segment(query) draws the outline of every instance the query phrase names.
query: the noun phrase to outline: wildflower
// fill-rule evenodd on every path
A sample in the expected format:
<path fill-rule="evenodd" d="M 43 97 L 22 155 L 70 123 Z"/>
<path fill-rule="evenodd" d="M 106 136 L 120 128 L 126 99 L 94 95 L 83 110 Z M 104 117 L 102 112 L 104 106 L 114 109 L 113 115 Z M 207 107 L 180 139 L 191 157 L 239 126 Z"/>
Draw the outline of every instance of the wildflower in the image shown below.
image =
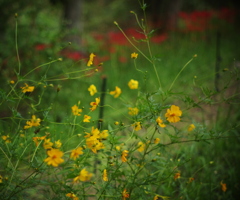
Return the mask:
<path fill-rule="evenodd" d="M 167 109 L 167 111 L 165 115 L 165 116 L 170 123 L 174 123 L 180 121 L 180 117 L 182 114 L 182 112 L 178 106 L 172 105 L 170 109 Z"/>
<path fill-rule="evenodd" d="M 92 127 L 91 134 L 89 133 L 88 132 L 86 136 L 84 136 L 88 139 L 86 139 L 86 143 L 87 147 L 91 149 L 94 153 L 97 153 L 97 150 L 104 149 L 105 147 L 103 143 L 101 141 L 102 139 L 106 139 L 108 136 L 108 132 L 107 130 L 103 130 L 101 133 L 97 128 L 95 130 L 94 127 Z"/>
<path fill-rule="evenodd" d="M 154 144 L 158 144 L 160 142 L 160 138 L 155 138 L 154 140 Z"/>
<path fill-rule="evenodd" d="M 121 146 L 117 146 L 115 147 L 117 151 L 120 151 L 121 150 Z"/>
<path fill-rule="evenodd" d="M 80 114 L 82 111 L 82 109 L 79 109 L 77 105 L 75 105 L 71 107 L 73 115 L 78 116 L 82 115 Z"/>
<path fill-rule="evenodd" d="M 89 109 L 92 111 L 96 110 L 96 109 L 100 102 L 100 98 L 95 98 L 95 102 L 91 102 L 90 105 L 93 106 Z"/>
<path fill-rule="evenodd" d="M 114 122 L 115 125 L 119 125 L 119 122 L 117 121 Z"/>
<path fill-rule="evenodd" d="M 136 122 L 133 124 L 131 125 L 133 126 L 135 131 L 138 131 L 142 129 L 141 124 L 141 122 Z"/>
<path fill-rule="evenodd" d="M 190 184 L 193 180 L 194 182 L 194 178 L 192 177 L 189 178 L 189 182 Z"/>
<path fill-rule="evenodd" d="M 46 137 L 47 136 L 44 136 L 40 137 L 34 137 L 32 138 L 35 143 L 36 147 L 37 146 L 39 145 L 39 141 L 41 141 L 45 139 Z"/>
<path fill-rule="evenodd" d="M 227 186 L 225 182 L 224 184 L 222 180 L 220 183 L 222 187 L 223 188 L 221 188 L 223 192 L 226 192 L 227 188 Z"/>
<path fill-rule="evenodd" d="M 159 116 L 156 120 L 157 124 L 161 127 L 163 128 L 167 126 L 163 123 L 163 121 Z"/>
<path fill-rule="evenodd" d="M 9 139 L 9 135 L 3 135 L 2 138 L 5 142 L 6 143 L 11 143 L 11 141 Z"/>
<path fill-rule="evenodd" d="M 175 173 L 174 178 L 174 180 L 178 179 L 178 177 L 179 179 L 181 174 L 178 172 L 179 173 Z"/>
<path fill-rule="evenodd" d="M 55 148 L 59 149 L 60 147 L 61 149 L 62 144 L 60 140 L 56 141 L 54 143 Z"/>
<path fill-rule="evenodd" d="M 34 115 L 32 115 L 32 119 L 29 121 L 27 121 L 25 127 L 24 125 L 24 129 L 26 129 L 30 128 L 34 126 L 40 126 L 41 119 L 40 118 L 36 118 L 36 116 Z"/>
<path fill-rule="evenodd" d="M 129 194 L 125 188 L 122 193 L 122 200 L 126 200 L 126 198 L 129 198 Z"/>
<path fill-rule="evenodd" d="M 70 159 L 71 158 L 74 160 L 76 160 L 79 156 L 80 155 L 84 154 L 83 153 L 82 149 L 83 151 L 83 148 L 79 147 L 78 148 L 71 151 Z"/>
<path fill-rule="evenodd" d="M 129 88 L 132 89 L 138 89 L 138 81 L 131 79 L 128 83 Z"/>
<path fill-rule="evenodd" d="M 195 129 L 195 125 L 194 124 L 190 124 L 188 128 L 189 133 L 190 132 L 194 130 Z"/>
<path fill-rule="evenodd" d="M 120 88 L 117 86 L 115 87 L 115 91 L 110 91 L 110 95 L 113 95 L 115 99 L 116 98 L 119 97 L 119 96 L 122 92 Z"/>
<path fill-rule="evenodd" d="M 138 144 L 138 149 L 136 149 L 140 152 L 143 152 L 145 150 L 145 146 L 147 146 L 142 142 L 140 141 Z"/>
<path fill-rule="evenodd" d="M 133 108 L 129 107 L 128 110 L 129 110 L 128 114 L 132 116 L 134 116 L 138 114 L 139 113 L 139 109 L 136 107 Z"/>
<path fill-rule="evenodd" d="M 79 174 L 79 176 L 75 177 L 73 181 L 74 183 L 80 181 L 78 180 L 83 181 L 89 181 L 91 178 L 93 174 L 88 172 L 86 169 L 82 169 Z"/>
<path fill-rule="evenodd" d="M 126 158 L 128 155 L 129 151 L 125 150 L 122 152 L 121 158 L 122 162 L 127 162 L 127 158 Z"/>
<path fill-rule="evenodd" d="M 21 87 L 22 89 L 23 94 L 24 93 L 29 92 L 33 92 L 35 88 L 34 86 L 27 86 L 29 85 L 25 83 L 25 87 Z"/>
<path fill-rule="evenodd" d="M 92 52 L 89 57 L 89 62 L 88 60 L 87 66 L 89 67 L 93 64 L 93 60 L 96 55 L 95 56 Z"/>
<path fill-rule="evenodd" d="M 100 139 L 105 140 L 107 139 L 105 138 L 107 138 L 109 134 L 108 135 L 108 130 L 104 130 L 100 132 L 99 135 Z"/>
<path fill-rule="evenodd" d="M 16 81 L 12 80 L 11 79 L 10 84 L 14 84 L 15 82 Z"/>
<path fill-rule="evenodd" d="M 103 172 L 103 178 L 102 176 L 103 180 L 103 181 L 107 182 L 108 180 L 107 170 L 105 168 Z"/>
<path fill-rule="evenodd" d="M 96 86 L 92 84 L 92 85 L 89 86 L 88 91 L 89 91 L 91 96 L 93 96 L 96 92 L 97 94 L 97 91 Z"/>
<path fill-rule="evenodd" d="M 51 143 L 50 141 L 50 137 L 49 139 L 45 139 L 43 145 L 44 149 L 51 149 L 53 145 L 52 141 Z"/>
<path fill-rule="evenodd" d="M 91 116 L 85 115 L 84 116 L 83 122 L 90 122 Z"/>
<path fill-rule="evenodd" d="M 63 158 L 62 160 L 63 152 L 58 149 L 53 149 L 52 147 L 52 149 L 47 151 L 47 153 L 49 157 L 48 157 L 43 161 L 45 162 L 49 165 L 51 165 L 55 167 L 56 167 L 60 164 L 64 162 Z"/>
<path fill-rule="evenodd" d="M 138 56 L 138 54 L 134 52 L 134 53 L 131 54 L 131 58 L 134 59 L 136 59 Z"/>
<path fill-rule="evenodd" d="M 79 198 L 72 192 L 65 195 L 68 197 L 69 197 L 74 200 L 79 200 Z"/>

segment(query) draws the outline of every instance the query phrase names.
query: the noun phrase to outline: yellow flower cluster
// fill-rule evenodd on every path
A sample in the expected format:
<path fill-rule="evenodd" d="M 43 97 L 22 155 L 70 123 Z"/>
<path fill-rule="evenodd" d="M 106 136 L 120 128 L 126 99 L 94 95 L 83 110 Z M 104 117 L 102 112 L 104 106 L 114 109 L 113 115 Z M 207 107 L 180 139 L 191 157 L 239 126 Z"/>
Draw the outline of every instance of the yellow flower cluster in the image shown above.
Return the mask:
<path fill-rule="evenodd" d="M 86 144 L 88 148 L 92 150 L 92 152 L 97 153 L 98 150 L 103 149 L 105 148 L 104 143 L 103 145 L 102 140 L 106 140 L 106 139 L 108 136 L 108 130 L 104 130 L 100 132 L 97 128 L 92 127 L 91 133 L 85 133 L 88 134 L 84 137 L 86 137 Z"/>
<path fill-rule="evenodd" d="M 36 116 L 34 115 L 32 115 L 32 119 L 29 121 L 27 121 L 25 127 L 24 125 L 24 129 L 27 129 L 32 127 L 34 126 L 38 127 L 36 126 L 40 126 L 41 119 L 40 118 L 36 118 Z"/>
<path fill-rule="evenodd" d="M 35 88 L 34 86 L 29 86 L 29 85 L 25 83 L 25 87 L 21 87 L 23 93 L 29 92 L 33 92 Z"/>

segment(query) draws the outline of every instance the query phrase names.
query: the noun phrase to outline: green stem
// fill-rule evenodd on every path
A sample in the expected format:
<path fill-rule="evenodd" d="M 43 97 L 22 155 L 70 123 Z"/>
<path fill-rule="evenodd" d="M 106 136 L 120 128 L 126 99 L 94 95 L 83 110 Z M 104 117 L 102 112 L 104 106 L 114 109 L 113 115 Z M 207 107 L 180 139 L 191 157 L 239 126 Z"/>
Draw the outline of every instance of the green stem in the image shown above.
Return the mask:
<path fill-rule="evenodd" d="M 197 56 L 195 55 L 194 54 L 193 58 L 190 59 L 183 67 L 179 72 L 173 81 L 171 85 L 172 86 L 170 86 L 168 91 L 170 91 L 178 78 L 182 71 L 187 67 L 190 62 L 191 64 L 191 61 Z"/>
<path fill-rule="evenodd" d="M 18 75 L 20 75 L 21 68 L 21 64 L 18 50 L 18 36 L 17 38 L 18 34 L 18 31 L 17 33 L 18 27 L 17 18 L 16 18 L 15 33 L 15 46 L 16 44 L 15 48 L 16 46 L 16 51 L 18 63 Z"/>

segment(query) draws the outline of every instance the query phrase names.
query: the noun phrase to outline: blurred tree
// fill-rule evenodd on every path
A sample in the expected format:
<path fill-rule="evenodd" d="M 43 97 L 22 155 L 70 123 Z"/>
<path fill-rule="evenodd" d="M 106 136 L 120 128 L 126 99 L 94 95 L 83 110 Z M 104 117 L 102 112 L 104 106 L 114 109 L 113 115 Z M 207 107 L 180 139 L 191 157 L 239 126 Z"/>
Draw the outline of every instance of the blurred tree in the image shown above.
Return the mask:
<path fill-rule="evenodd" d="M 82 5 L 83 1 L 81 0 L 50 0 L 54 5 L 57 4 L 61 4 L 61 5 L 63 12 L 63 22 L 62 31 L 66 33 L 65 40 L 66 40 L 73 43 L 73 45 L 77 47 L 81 46 L 81 34 L 83 29 L 82 10 Z"/>

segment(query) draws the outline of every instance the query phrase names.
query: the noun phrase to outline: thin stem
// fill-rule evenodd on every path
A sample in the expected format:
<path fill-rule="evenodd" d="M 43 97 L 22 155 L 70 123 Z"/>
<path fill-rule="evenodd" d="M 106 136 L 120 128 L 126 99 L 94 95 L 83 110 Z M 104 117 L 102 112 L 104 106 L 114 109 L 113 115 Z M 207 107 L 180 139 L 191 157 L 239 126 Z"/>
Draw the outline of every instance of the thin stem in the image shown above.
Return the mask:
<path fill-rule="evenodd" d="M 18 63 L 18 75 L 20 75 L 21 68 L 21 64 L 18 50 L 18 25 L 17 18 L 17 14 L 15 14 L 16 18 L 15 33 L 15 44 L 17 57 Z"/>
<path fill-rule="evenodd" d="M 196 57 L 198 56 L 194 55 L 193 58 L 190 59 L 183 67 L 179 72 L 173 81 L 171 85 L 172 86 L 170 86 L 168 91 L 170 91 L 178 78 L 182 71 L 187 67 L 189 63 L 191 63 L 192 60 Z"/>

